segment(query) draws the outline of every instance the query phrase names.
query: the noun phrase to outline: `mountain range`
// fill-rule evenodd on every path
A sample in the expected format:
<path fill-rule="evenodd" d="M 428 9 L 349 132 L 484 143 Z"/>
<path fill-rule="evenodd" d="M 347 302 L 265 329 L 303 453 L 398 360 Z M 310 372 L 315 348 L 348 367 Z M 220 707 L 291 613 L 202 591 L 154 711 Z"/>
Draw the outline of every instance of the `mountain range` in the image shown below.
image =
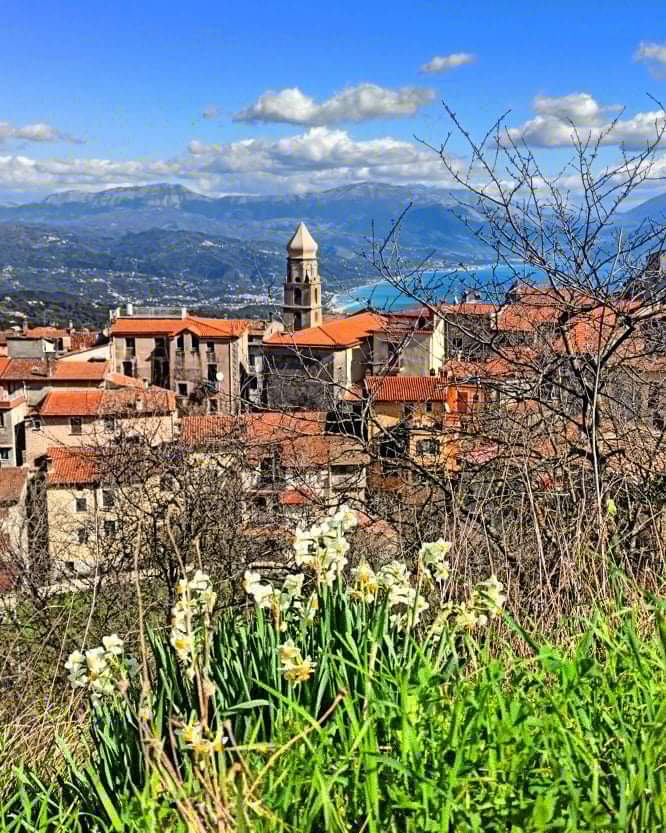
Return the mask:
<path fill-rule="evenodd" d="M 271 301 L 279 302 L 285 266 L 285 245 L 299 221 L 305 221 L 320 245 L 320 263 L 325 289 L 331 293 L 359 285 L 378 276 L 371 262 L 372 239 L 382 240 L 408 206 L 399 231 L 401 253 L 409 260 L 419 260 L 434 253 L 438 262 L 476 264 L 489 260 L 489 252 L 472 233 L 483 220 L 458 190 L 360 183 L 314 193 L 276 196 L 239 196 L 207 197 L 179 185 L 164 184 L 111 189 L 93 193 L 74 191 L 53 194 L 38 202 L 0 207 L 0 320 L 28 314 L 31 319 L 62 318 L 65 312 L 79 321 L 98 323 L 108 315 L 108 308 L 128 300 L 186 304 L 192 307 L 244 315 L 265 314 Z M 666 213 L 666 195 L 661 195 L 622 215 L 622 225 L 633 226 L 645 219 Z"/>

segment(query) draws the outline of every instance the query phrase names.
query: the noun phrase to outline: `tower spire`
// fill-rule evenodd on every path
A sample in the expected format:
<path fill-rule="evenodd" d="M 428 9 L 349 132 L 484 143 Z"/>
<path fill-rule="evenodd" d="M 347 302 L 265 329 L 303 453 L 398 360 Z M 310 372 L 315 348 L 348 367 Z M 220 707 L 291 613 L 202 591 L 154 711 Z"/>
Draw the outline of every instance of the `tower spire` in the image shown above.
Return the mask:
<path fill-rule="evenodd" d="M 292 331 L 319 325 L 322 321 L 321 306 L 321 284 L 317 260 L 318 245 L 305 224 L 301 221 L 287 246 L 287 274 L 284 286 L 283 317 L 285 327 Z"/>

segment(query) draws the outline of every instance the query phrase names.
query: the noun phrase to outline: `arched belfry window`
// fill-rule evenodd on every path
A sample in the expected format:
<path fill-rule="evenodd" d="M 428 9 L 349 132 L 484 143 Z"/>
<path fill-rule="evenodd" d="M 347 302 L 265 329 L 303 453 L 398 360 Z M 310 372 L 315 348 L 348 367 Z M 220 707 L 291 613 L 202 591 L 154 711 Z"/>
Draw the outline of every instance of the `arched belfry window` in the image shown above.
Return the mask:
<path fill-rule="evenodd" d="M 294 291 L 294 304 L 299 306 L 302 302 L 302 293 L 300 288 L 296 288 Z"/>

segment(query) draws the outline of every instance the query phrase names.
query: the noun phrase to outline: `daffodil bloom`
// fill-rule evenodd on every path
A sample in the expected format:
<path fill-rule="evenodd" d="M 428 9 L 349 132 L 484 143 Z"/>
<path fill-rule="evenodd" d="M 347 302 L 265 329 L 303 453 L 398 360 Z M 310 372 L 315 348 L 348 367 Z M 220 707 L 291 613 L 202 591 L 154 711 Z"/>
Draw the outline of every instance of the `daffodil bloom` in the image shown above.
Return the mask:
<path fill-rule="evenodd" d="M 305 606 L 303 618 L 306 625 L 312 625 L 316 618 L 320 605 L 318 596 L 314 591 L 310 596 Z"/>
<path fill-rule="evenodd" d="M 283 585 L 283 592 L 293 599 L 301 596 L 305 576 L 301 573 L 296 575 L 290 575 L 285 578 Z"/>
<path fill-rule="evenodd" d="M 291 683 L 297 684 L 309 680 L 313 674 L 316 667 L 316 664 L 311 661 L 310 657 L 306 657 L 305 659 L 298 663 L 293 664 L 284 670 L 284 675 L 286 680 Z"/>
<path fill-rule="evenodd" d="M 104 648 L 108 653 L 119 657 L 123 653 L 124 647 L 124 641 L 121 639 L 115 633 L 102 638 L 102 643 Z"/>
<path fill-rule="evenodd" d="M 293 664 L 301 661 L 301 656 L 299 648 L 294 644 L 293 640 L 288 640 L 279 647 L 279 657 L 281 662 L 284 667 L 289 667 Z"/>
<path fill-rule="evenodd" d="M 102 646 L 86 651 L 86 661 L 90 679 L 93 680 L 98 676 L 106 671 L 108 667 L 105 650 Z"/>
<path fill-rule="evenodd" d="M 197 569 L 193 577 L 188 584 L 189 590 L 192 592 L 204 592 L 210 589 L 211 583 L 209 576 L 198 569 Z"/>

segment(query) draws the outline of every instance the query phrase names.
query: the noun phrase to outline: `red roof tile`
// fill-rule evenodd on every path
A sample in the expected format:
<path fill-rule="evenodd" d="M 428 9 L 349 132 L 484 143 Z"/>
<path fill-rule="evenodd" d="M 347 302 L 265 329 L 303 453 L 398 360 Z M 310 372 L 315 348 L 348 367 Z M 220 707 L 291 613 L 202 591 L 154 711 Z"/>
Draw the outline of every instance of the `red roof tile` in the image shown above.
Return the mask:
<path fill-rule="evenodd" d="M 60 361 L 48 362 L 44 359 L 16 358 L 10 358 L 0 364 L 0 381 L 19 381 L 50 380 L 64 382 L 102 382 L 108 367 L 108 362 L 90 362 L 78 361 L 66 362 Z"/>
<path fill-rule="evenodd" d="M 275 334 L 264 342 L 269 347 L 301 347 L 342 348 L 354 346 L 374 333 L 379 332 L 386 327 L 387 318 L 372 312 L 363 312 L 349 317 L 327 322 L 319 326 L 298 330 L 292 333 L 285 333 Z"/>
<path fill-rule="evenodd" d="M 84 390 L 53 390 L 49 392 L 35 412 L 44 417 L 67 416 L 108 416 L 169 414 L 176 411 L 175 393 L 159 388 L 149 388 L 144 390 L 130 389 L 111 390 L 98 388 Z"/>
<path fill-rule="evenodd" d="M 119 318 L 114 321 L 111 328 L 111 336 L 175 336 L 183 332 L 188 331 L 205 338 L 233 338 L 241 335 L 249 329 L 249 322 L 245 320 L 190 317 L 183 319 L 131 318 Z"/>
<path fill-rule="evenodd" d="M 47 452 L 49 463 L 47 479 L 48 486 L 78 485 L 92 485 L 99 481 L 100 477 L 99 460 L 99 451 L 95 449 L 83 448 L 73 448 L 51 447 Z"/>
<path fill-rule="evenodd" d="M 376 401 L 422 402 L 431 401 L 446 401 L 447 395 L 447 384 L 445 380 L 436 376 L 401 376 L 371 376 L 366 378 L 365 383 L 368 394 Z"/>
<path fill-rule="evenodd" d="M 182 419 L 182 438 L 187 444 L 195 445 L 221 441 L 238 442 L 252 462 L 257 463 L 274 447 L 278 446 L 282 465 L 292 468 L 320 467 L 328 465 L 365 463 L 367 457 L 359 441 L 343 435 L 325 434 L 326 412 L 300 412 L 292 414 L 277 412 L 265 412 L 237 417 L 223 416 L 189 416 Z"/>

